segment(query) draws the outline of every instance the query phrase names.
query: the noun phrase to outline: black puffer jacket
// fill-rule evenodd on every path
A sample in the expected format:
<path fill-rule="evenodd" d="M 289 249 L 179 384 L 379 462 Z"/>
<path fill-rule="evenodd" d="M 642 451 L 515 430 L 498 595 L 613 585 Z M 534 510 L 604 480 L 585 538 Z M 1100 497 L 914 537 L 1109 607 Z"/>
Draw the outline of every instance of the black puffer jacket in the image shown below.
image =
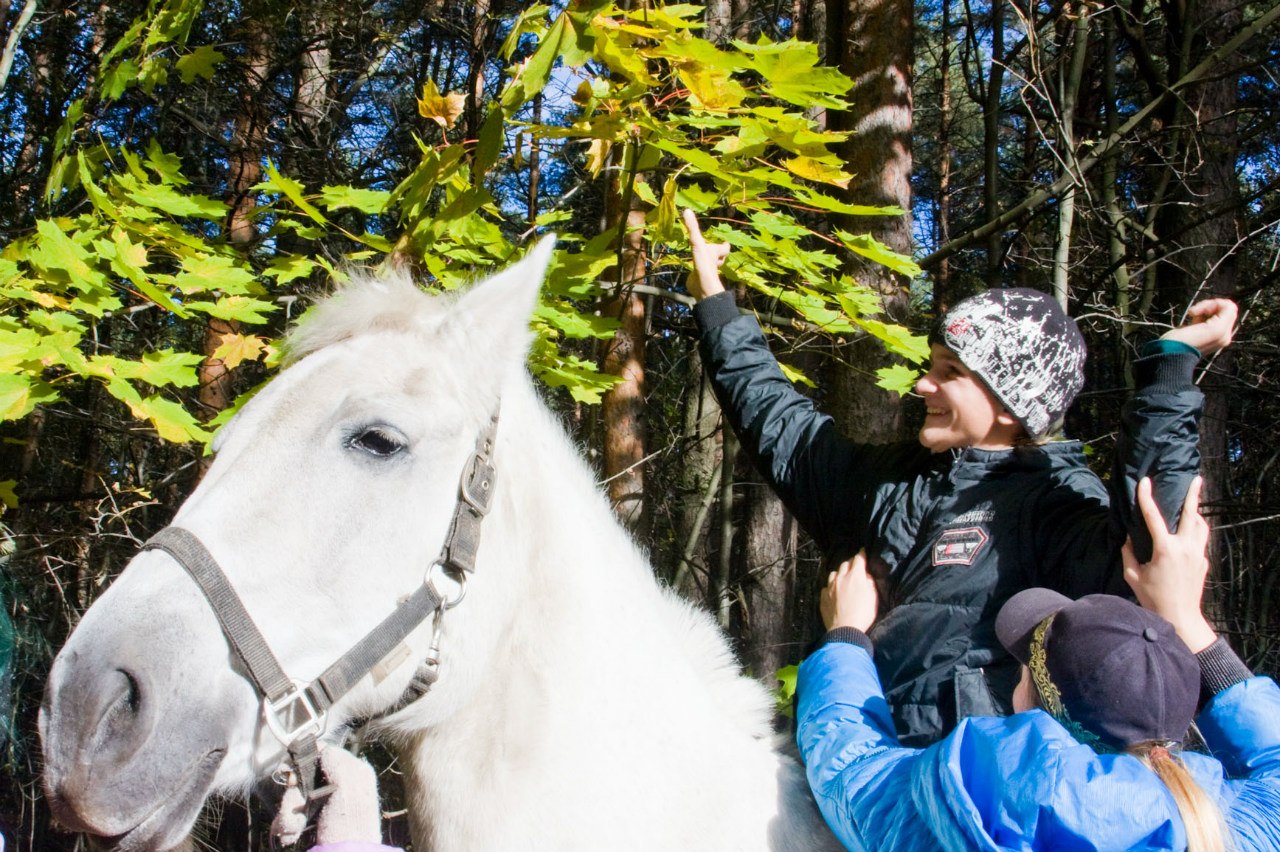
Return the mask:
<path fill-rule="evenodd" d="M 739 314 L 730 294 L 703 300 L 696 309 L 705 368 L 744 448 L 802 526 L 829 558 L 845 558 L 865 546 L 874 571 L 881 575 L 881 616 L 871 631 L 877 668 L 904 745 L 923 745 L 942 737 L 962 716 L 1005 713 L 1019 671 L 1016 663 L 1001 649 L 994 632 L 995 615 L 1010 595 L 1030 586 L 1046 586 L 1073 597 L 1101 591 L 1125 593 L 1119 550 L 1130 528 L 1140 528 L 1131 497 L 1138 478 L 1151 475 L 1166 518 L 1175 519 L 1199 461 L 1196 443 L 1202 396 L 1190 379 L 1199 355 L 1181 343 L 1155 347 L 1176 350 L 1141 358 L 1136 365 L 1139 389 L 1125 407 L 1113 494 L 1087 466 L 1080 442 L 1068 441 L 996 451 L 969 449 L 933 454 L 916 442 L 876 445 L 852 443 L 783 376 L 755 320 Z"/>

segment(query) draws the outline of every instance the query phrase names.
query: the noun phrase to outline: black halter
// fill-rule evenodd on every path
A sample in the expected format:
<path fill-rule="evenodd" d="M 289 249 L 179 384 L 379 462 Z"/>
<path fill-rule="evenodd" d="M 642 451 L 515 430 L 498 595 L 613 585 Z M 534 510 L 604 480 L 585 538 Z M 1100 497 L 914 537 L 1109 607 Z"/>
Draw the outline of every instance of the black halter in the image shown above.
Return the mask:
<path fill-rule="evenodd" d="M 324 732 L 327 710 L 402 644 L 428 617 L 434 617 L 432 646 L 406 691 L 385 715 L 396 712 L 423 695 L 438 677 L 439 645 L 443 613 L 463 600 L 467 575 L 474 571 L 482 521 L 489 509 L 494 488 L 492 456 L 498 420 L 496 412 L 479 438 L 463 472 L 451 527 L 439 557 L 427 569 L 423 582 L 396 609 L 309 685 L 288 677 L 213 556 L 193 533 L 178 526 L 165 527 L 143 545 L 143 550 L 160 549 L 178 562 L 198 584 L 218 619 L 225 637 L 248 671 L 251 682 L 261 697 L 266 726 L 285 746 L 303 796 L 310 801 L 317 789 L 318 739 Z M 458 584 L 457 596 L 448 599 L 439 593 L 432 578 L 437 566 Z"/>

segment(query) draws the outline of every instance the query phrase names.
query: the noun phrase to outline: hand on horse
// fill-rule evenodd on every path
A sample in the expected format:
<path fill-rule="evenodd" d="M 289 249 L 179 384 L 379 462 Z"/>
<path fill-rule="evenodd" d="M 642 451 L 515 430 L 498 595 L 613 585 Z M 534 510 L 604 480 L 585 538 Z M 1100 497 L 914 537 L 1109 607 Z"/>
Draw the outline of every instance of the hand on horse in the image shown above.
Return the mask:
<path fill-rule="evenodd" d="M 725 291 L 719 276 L 719 269 L 730 251 L 730 245 L 726 243 L 707 243 L 702 234 L 697 218 L 691 210 L 685 209 L 683 213 L 683 221 L 689 237 L 694 268 L 687 281 L 687 288 L 694 299 L 701 300 Z"/>
<path fill-rule="evenodd" d="M 1228 299 L 1218 298 L 1200 301 L 1194 304 L 1187 310 L 1187 323 L 1162 335 L 1162 339 L 1178 341 L 1196 347 L 1204 357 L 1210 355 L 1224 348 L 1232 342 L 1238 310 L 1236 303 Z"/>
<path fill-rule="evenodd" d="M 825 626 L 829 630 L 839 627 L 852 627 L 864 632 L 868 630 L 875 621 L 878 604 L 878 593 L 874 581 L 867 570 L 867 559 L 865 550 L 860 550 L 853 558 L 842 563 L 837 570 L 830 572 L 827 585 L 820 595 L 820 610 Z"/>
<path fill-rule="evenodd" d="M 1203 479 L 1195 477 L 1186 496 L 1177 533 L 1170 533 L 1153 496 L 1150 478 L 1144 478 L 1138 483 L 1137 501 L 1148 529 L 1152 531 L 1152 556 L 1149 562 L 1140 565 L 1129 541 L 1122 548 L 1125 578 L 1142 606 L 1169 621 L 1192 652 L 1202 651 L 1215 641 L 1216 634 L 1202 612 L 1202 596 L 1209 565 L 1206 552 L 1210 528 L 1198 509 Z"/>
<path fill-rule="evenodd" d="M 381 842 L 381 812 L 375 771 L 368 762 L 337 746 L 329 746 L 321 751 L 321 766 L 328 783 L 334 787 L 324 804 L 318 818 L 316 839 L 318 844 L 329 844 L 347 841 L 356 841 L 377 844 Z"/>

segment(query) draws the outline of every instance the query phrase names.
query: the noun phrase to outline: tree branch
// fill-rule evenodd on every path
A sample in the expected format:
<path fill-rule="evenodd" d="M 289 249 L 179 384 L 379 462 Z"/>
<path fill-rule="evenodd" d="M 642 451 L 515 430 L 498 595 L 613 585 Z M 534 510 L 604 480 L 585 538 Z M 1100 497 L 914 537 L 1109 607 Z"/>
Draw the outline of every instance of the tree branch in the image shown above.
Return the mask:
<path fill-rule="evenodd" d="M 3 55 L 0 55 L 0 91 L 4 90 L 10 72 L 17 52 L 17 46 L 26 28 L 37 10 L 39 0 L 27 0 L 18 20 L 10 33 L 4 48 Z"/>
<path fill-rule="evenodd" d="M 1078 181 L 1153 113 L 1186 87 L 1198 81 L 1227 57 L 1236 52 L 1248 41 L 1280 18 L 1280 4 L 1277 4 L 1238 32 L 1232 39 L 1223 45 L 1134 115 L 1113 133 L 1094 147 L 1092 153 L 1079 161 L 1078 171 L 1069 172 L 1047 187 L 1027 197 L 1023 201 L 980 226 L 940 247 L 919 262 L 920 266 L 927 269 L 974 243 L 1021 220 L 1052 200 Z"/>

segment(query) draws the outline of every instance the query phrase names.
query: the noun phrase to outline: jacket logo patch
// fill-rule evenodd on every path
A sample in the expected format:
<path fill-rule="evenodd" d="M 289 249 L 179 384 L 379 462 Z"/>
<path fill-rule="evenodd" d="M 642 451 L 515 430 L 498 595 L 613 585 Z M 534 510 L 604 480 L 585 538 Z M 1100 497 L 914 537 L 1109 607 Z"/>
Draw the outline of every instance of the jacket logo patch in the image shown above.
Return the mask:
<path fill-rule="evenodd" d="M 942 534 L 934 544 L 932 552 L 932 562 L 933 566 L 946 565 L 972 565 L 977 557 L 989 540 L 989 534 L 979 526 L 948 530 Z"/>

